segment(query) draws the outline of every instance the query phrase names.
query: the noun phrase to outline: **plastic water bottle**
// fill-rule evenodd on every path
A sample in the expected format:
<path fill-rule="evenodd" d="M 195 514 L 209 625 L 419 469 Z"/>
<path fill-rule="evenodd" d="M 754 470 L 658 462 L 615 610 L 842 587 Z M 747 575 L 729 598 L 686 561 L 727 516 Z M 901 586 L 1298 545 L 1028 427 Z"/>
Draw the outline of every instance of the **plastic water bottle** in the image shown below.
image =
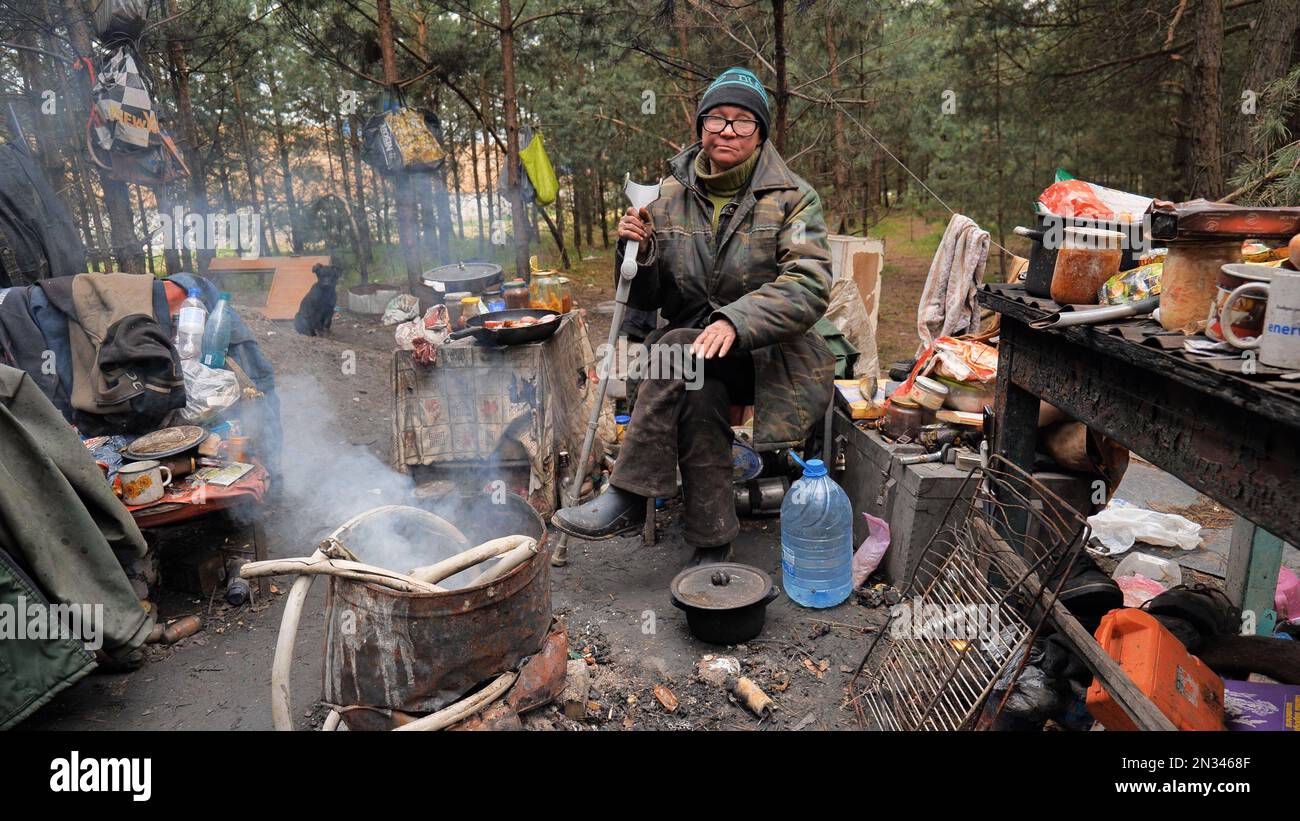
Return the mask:
<path fill-rule="evenodd" d="M 207 316 L 207 310 L 201 298 L 201 292 L 197 289 L 189 289 L 187 297 L 182 304 L 178 317 L 176 333 L 173 341 L 181 360 L 196 359 L 202 355 L 203 341 Z"/>
<path fill-rule="evenodd" d="M 207 323 L 202 346 L 203 353 L 201 364 L 211 368 L 224 368 L 225 356 L 230 342 L 232 317 L 229 305 L 230 297 L 229 292 L 221 292 L 217 303 Z"/>
<path fill-rule="evenodd" d="M 852 589 L 852 508 L 846 493 L 830 478 L 823 462 L 817 458 L 804 462 L 795 457 L 804 470 L 802 477 L 791 486 L 782 503 L 780 517 L 783 587 L 787 595 L 798 604 L 813 608 L 825 608 L 837 605 L 847 599 Z"/>

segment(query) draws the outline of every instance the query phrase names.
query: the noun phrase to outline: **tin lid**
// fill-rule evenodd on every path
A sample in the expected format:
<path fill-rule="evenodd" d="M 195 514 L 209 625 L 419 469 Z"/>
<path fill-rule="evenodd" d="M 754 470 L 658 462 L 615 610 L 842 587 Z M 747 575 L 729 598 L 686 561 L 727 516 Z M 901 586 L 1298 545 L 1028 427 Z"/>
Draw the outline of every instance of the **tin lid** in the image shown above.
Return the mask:
<path fill-rule="evenodd" d="M 143 435 L 132 442 L 125 450 L 127 456 L 138 459 L 149 459 L 169 456 L 177 454 L 196 446 L 207 437 L 207 431 L 197 426 L 179 426 L 166 428 Z"/>
<path fill-rule="evenodd" d="M 892 405 L 913 409 L 919 408 L 921 406 L 915 400 L 908 396 L 897 396 L 895 397 L 891 397 L 890 401 Z"/>
<path fill-rule="evenodd" d="M 480 297 L 471 295 L 460 298 L 460 303 L 463 305 L 471 305 L 476 304 L 480 302 Z"/>
<path fill-rule="evenodd" d="M 914 383 L 926 391 L 940 395 L 946 396 L 949 392 L 948 387 L 936 380 L 923 376 L 917 376 Z"/>
<path fill-rule="evenodd" d="M 758 568 L 739 563 L 729 562 L 700 565 L 684 569 L 673 580 L 670 586 L 671 594 L 684 604 L 701 609 L 716 610 L 730 610 L 747 606 L 763 600 L 772 589 L 771 577 Z"/>

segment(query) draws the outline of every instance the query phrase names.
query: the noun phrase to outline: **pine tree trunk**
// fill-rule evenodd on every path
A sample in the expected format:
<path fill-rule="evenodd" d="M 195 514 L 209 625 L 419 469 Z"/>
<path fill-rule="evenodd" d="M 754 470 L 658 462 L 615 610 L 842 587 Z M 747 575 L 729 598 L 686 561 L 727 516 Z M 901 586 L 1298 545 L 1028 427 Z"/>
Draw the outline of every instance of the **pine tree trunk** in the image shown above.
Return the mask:
<path fill-rule="evenodd" d="M 771 0 L 773 20 L 774 60 L 776 88 L 775 93 L 774 142 L 778 151 L 784 155 L 787 129 L 787 118 L 789 94 L 787 72 L 787 52 L 785 32 L 785 0 Z"/>
<path fill-rule="evenodd" d="M 514 24 L 509 0 L 499 0 L 500 22 L 500 38 L 502 50 L 503 85 L 503 101 L 506 135 L 506 168 L 514 228 L 516 275 L 522 278 L 529 276 L 529 236 L 528 217 L 523 198 L 522 184 L 519 175 L 519 130 L 514 55 Z"/>
<path fill-rule="evenodd" d="M 177 27 L 185 24 L 178 21 L 169 26 L 167 45 L 176 107 L 180 118 L 182 141 L 181 149 L 190 172 L 189 185 L 191 200 L 190 207 L 206 221 L 210 206 L 207 198 L 204 162 L 200 147 L 200 137 L 191 102 L 189 80 L 189 71 L 183 45 L 177 38 Z M 206 274 L 210 261 L 215 255 L 215 249 L 207 247 L 217 238 L 200 239 L 197 254 L 197 273 Z M 167 12 L 169 16 L 179 15 L 180 11 L 177 0 L 167 0 Z"/>
<path fill-rule="evenodd" d="M 359 136 L 360 126 L 359 118 L 354 114 L 350 116 L 349 144 L 354 172 L 354 185 L 357 219 L 364 262 L 361 267 L 363 283 L 368 282 L 368 266 L 374 259 L 366 196 L 366 186 L 364 180 L 365 170 L 361 156 L 361 145 Z"/>
<path fill-rule="evenodd" d="M 481 259 L 485 253 L 485 238 L 487 227 L 484 221 L 484 208 L 479 171 L 479 164 L 476 129 L 471 128 L 470 135 L 470 148 L 472 177 L 475 194 L 478 234 L 478 255 Z"/>
<path fill-rule="evenodd" d="M 1190 131 L 1190 160 L 1188 188 L 1195 195 L 1212 199 L 1225 193 L 1221 134 L 1221 85 L 1224 38 L 1224 26 L 1222 0 L 1200 0 L 1194 5 L 1193 18 L 1196 34 L 1193 43 L 1190 65 L 1190 81 L 1187 86 L 1190 120 L 1194 125 Z"/>

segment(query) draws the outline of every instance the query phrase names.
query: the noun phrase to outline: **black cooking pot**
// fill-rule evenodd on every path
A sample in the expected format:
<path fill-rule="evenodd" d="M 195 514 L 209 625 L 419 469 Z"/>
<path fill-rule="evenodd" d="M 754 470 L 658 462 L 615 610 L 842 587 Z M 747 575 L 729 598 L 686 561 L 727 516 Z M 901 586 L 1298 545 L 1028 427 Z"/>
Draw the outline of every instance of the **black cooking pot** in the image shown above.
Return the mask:
<path fill-rule="evenodd" d="M 694 636 L 704 642 L 720 645 L 733 645 L 743 643 L 759 635 L 764 627 L 766 606 L 781 593 L 766 573 L 752 566 L 728 562 L 689 567 L 677 574 L 670 586 L 673 605 L 686 612 L 689 629 Z"/>
<path fill-rule="evenodd" d="M 503 282 L 503 275 L 501 266 L 489 262 L 471 261 L 462 261 L 438 267 L 425 272 L 422 276 L 423 282 L 431 291 L 435 304 L 441 303 L 447 293 L 463 292 L 478 294 Z"/>
<path fill-rule="evenodd" d="M 1062 218 L 1039 213 L 1036 228 L 1016 227 L 1013 232 L 1030 240 L 1031 248 L 1025 282 L 1026 292 L 1031 296 L 1046 299 L 1051 299 L 1051 283 L 1054 272 L 1058 249 L 1046 247 L 1043 240 L 1051 225 L 1048 220 L 1059 221 L 1061 228 L 1072 227 L 1107 230 L 1118 230 L 1116 223 L 1080 218 Z M 1136 267 L 1141 255 L 1142 248 L 1131 247 L 1126 238 L 1119 270 L 1126 271 Z M 1136 242 L 1143 242 L 1144 227 L 1139 225 L 1131 236 Z"/>

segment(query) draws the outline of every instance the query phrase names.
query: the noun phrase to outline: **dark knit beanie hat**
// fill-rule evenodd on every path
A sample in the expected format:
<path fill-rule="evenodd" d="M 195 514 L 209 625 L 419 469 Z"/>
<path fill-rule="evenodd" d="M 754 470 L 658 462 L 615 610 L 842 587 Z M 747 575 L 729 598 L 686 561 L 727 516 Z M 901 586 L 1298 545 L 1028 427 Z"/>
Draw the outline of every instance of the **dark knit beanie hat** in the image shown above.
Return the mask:
<path fill-rule="evenodd" d="M 759 124 L 760 140 L 766 140 L 770 125 L 770 117 L 767 94 L 760 80 L 749 70 L 737 67 L 726 69 L 707 89 L 702 97 L 696 114 L 696 130 L 697 138 L 702 135 L 703 118 L 708 111 L 720 105 L 735 105 L 745 108 L 753 113 Z"/>

